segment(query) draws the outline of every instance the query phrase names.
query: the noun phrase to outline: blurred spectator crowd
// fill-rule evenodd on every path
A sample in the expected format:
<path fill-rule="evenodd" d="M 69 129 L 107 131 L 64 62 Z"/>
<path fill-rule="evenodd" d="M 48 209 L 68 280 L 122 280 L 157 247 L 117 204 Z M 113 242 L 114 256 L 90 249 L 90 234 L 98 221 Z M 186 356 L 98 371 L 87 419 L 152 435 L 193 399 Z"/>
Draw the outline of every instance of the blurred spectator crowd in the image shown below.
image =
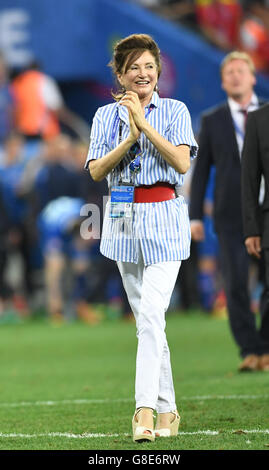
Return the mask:
<path fill-rule="evenodd" d="M 81 238 L 80 229 L 83 218 L 80 214 L 82 206 L 88 203 L 97 205 L 102 215 L 103 197 L 107 192 L 106 183 L 93 183 L 89 174 L 84 168 L 89 142 L 89 125 L 66 107 L 57 83 L 41 71 L 34 63 L 11 79 L 4 56 L 0 55 L 0 239 L 0 323 L 6 319 L 44 314 L 53 321 L 60 322 L 69 317 L 79 318 L 90 324 L 100 321 L 103 313 L 91 305 L 105 303 L 110 306 L 112 314 L 120 309 L 128 313 L 129 308 L 123 295 L 120 280 L 114 263 L 110 263 L 99 255 L 99 240 Z"/>
<path fill-rule="evenodd" d="M 36 63 L 11 78 L 4 56 L 0 53 L 0 293 L 0 323 L 4 318 L 44 315 L 57 323 L 69 318 L 78 318 L 90 324 L 98 323 L 104 316 L 130 318 L 129 305 L 115 263 L 99 255 L 99 239 L 85 239 L 80 236 L 81 219 L 80 208 L 88 203 L 97 205 L 102 216 L 103 208 L 103 196 L 107 194 L 107 182 L 95 183 L 84 169 L 90 134 L 89 126 L 66 106 L 57 83 L 41 71 Z M 269 74 L 269 1 L 202 0 L 190 1 L 168 0 L 136 0 L 136 2 L 171 20 L 180 22 L 202 34 L 212 43 L 225 50 L 237 48 L 246 50 L 253 59 L 259 71 Z M 218 264 L 218 242 L 212 226 L 212 215 L 214 184 L 214 175 L 212 173 L 205 202 L 206 241 L 202 243 L 193 243 L 189 260 L 183 262 L 170 308 L 184 309 L 200 308 L 219 316 L 226 316 L 226 306 Z M 252 280 L 253 309 L 257 308 L 260 291 L 259 274 L 254 264 Z M 190 171 L 183 189 L 184 195 L 188 200 L 191 175 Z"/>
<path fill-rule="evenodd" d="M 131 0 L 141 5 L 168 19 L 182 24 L 193 29 L 200 34 L 212 44 L 227 52 L 234 49 L 242 50 L 248 53 L 251 57 L 258 71 L 269 74 L 269 0 Z"/>

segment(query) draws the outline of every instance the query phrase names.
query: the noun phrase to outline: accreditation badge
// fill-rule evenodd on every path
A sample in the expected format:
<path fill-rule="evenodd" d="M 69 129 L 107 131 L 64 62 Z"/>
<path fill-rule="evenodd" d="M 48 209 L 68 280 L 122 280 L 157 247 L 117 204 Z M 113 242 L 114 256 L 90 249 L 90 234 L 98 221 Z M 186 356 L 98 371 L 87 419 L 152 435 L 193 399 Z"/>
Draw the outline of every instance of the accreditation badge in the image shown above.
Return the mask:
<path fill-rule="evenodd" d="M 113 219 L 124 218 L 131 218 L 132 214 L 132 209 L 134 197 L 134 186 L 129 184 L 121 184 L 123 185 L 111 186 L 111 193 L 110 212 L 109 217 Z"/>

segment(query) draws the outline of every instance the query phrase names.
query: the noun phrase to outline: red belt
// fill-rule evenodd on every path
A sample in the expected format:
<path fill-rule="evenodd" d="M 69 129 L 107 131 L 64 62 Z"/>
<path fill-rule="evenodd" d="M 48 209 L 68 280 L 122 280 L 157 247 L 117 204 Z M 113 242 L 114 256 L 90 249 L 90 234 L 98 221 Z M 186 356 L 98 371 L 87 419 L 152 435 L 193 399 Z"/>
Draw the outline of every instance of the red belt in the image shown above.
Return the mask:
<path fill-rule="evenodd" d="M 174 186 L 168 183 L 160 183 L 162 182 L 152 185 L 148 185 L 150 186 L 143 185 L 135 187 L 134 196 L 134 203 L 147 203 L 160 202 L 176 198 L 175 190 Z"/>

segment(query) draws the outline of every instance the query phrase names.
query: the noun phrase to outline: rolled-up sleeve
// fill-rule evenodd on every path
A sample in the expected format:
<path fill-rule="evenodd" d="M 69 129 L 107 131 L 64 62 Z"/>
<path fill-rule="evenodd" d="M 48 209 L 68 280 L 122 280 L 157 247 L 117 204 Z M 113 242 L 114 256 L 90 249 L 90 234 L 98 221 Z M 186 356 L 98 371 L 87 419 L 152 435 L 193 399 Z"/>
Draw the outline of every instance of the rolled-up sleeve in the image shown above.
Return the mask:
<path fill-rule="evenodd" d="M 181 102 L 175 102 L 175 105 L 173 109 L 173 118 L 170 126 L 169 135 L 169 141 L 174 145 L 187 145 L 190 147 L 190 151 L 191 159 L 194 159 L 197 155 L 198 149 L 198 145 L 194 137 L 191 120 L 190 114 L 185 104 Z"/>
<path fill-rule="evenodd" d="M 87 169 L 90 161 L 98 159 L 105 155 L 109 150 L 109 149 L 104 129 L 104 125 L 101 118 L 100 107 L 96 112 L 92 123 L 89 148 L 84 168 Z"/>

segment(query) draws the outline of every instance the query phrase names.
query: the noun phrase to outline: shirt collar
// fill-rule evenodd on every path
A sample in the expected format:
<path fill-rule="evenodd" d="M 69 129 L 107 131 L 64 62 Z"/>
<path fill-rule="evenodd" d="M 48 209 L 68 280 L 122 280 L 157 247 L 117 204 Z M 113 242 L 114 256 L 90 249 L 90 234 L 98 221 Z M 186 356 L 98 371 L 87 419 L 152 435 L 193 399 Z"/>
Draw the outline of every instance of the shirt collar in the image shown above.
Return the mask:
<path fill-rule="evenodd" d="M 160 98 L 157 92 L 155 90 L 152 96 L 151 101 L 147 107 L 151 106 L 149 105 L 154 105 L 154 107 L 158 107 L 160 103 Z"/>
<path fill-rule="evenodd" d="M 228 103 L 230 108 L 232 112 L 241 110 L 242 108 L 242 106 L 237 102 L 230 97 L 228 99 Z M 250 101 L 246 109 L 247 109 L 253 106 L 258 106 L 258 98 L 256 94 L 254 93 L 253 93 Z"/>
<path fill-rule="evenodd" d="M 118 113 L 119 118 L 128 125 L 129 125 L 129 121 L 128 110 L 125 106 L 119 105 L 121 104 L 117 103 L 117 107 Z"/>

